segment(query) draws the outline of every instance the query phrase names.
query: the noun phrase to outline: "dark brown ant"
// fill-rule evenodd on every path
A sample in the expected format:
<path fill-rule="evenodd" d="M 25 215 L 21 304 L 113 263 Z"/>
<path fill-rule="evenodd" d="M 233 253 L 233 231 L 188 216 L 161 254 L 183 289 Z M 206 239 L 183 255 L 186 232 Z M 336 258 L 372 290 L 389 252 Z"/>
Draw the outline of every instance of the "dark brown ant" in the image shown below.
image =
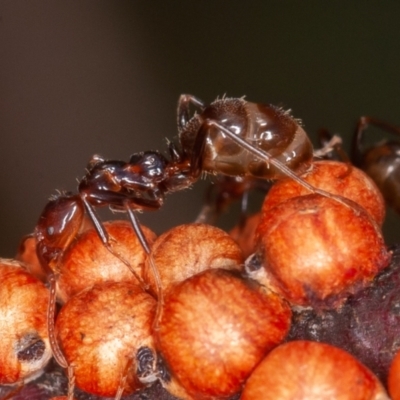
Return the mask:
<path fill-rule="evenodd" d="M 365 148 L 362 143 L 368 127 L 373 126 L 392 134 L 400 136 L 400 128 L 387 123 L 375 118 L 364 116 L 359 119 L 354 133 L 352 147 L 352 153 L 351 157 L 354 165 L 365 171 L 374 181 L 382 193 L 387 203 L 396 210 L 400 214 L 400 142 L 393 140 L 384 140 L 370 147 Z"/>
<path fill-rule="evenodd" d="M 313 157 L 313 150 L 310 140 L 298 121 L 287 112 L 278 107 L 248 102 L 242 98 L 221 98 L 208 105 L 191 95 L 181 95 L 178 104 L 178 122 L 179 144 L 168 143 L 169 159 L 156 151 L 149 151 L 133 154 L 128 162 L 104 160 L 96 155 L 90 162 L 86 174 L 78 184 L 78 194 L 61 194 L 48 201 L 35 229 L 38 256 L 47 272 L 50 285 L 51 297 L 49 305 L 49 336 L 56 361 L 65 368 L 69 366 L 55 340 L 54 327 L 56 274 L 61 256 L 80 230 L 87 216 L 92 223 L 105 247 L 129 267 L 129 263 L 114 251 L 111 240 L 96 212 L 96 208 L 108 206 L 112 211 L 125 211 L 146 253 L 150 255 L 150 249 L 138 222 L 135 211 L 156 210 L 162 206 L 166 194 L 190 187 L 204 173 L 221 174 L 246 180 L 275 179 L 286 176 L 295 180 L 311 192 L 335 198 L 335 196 L 318 189 L 302 180 L 298 175 L 310 168 Z M 156 322 L 157 327 L 162 302 L 162 291 L 157 268 L 153 265 L 153 273 L 157 283 L 159 307 Z M 190 106 L 197 108 L 200 112 L 190 116 Z M 148 286 L 135 274 L 145 290 Z"/>

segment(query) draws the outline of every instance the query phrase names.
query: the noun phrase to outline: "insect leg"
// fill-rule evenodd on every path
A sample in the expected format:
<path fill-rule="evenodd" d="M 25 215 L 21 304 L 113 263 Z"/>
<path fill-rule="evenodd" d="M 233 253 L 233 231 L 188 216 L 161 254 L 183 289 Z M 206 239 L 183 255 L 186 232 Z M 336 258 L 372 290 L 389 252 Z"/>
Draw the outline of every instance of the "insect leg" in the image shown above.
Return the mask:
<path fill-rule="evenodd" d="M 192 95 L 182 94 L 178 100 L 177 117 L 177 124 L 179 130 L 185 127 L 187 123 L 190 119 L 190 115 L 189 110 L 191 104 L 203 110 L 205 108 L 205 104 L 199 99 Z"/>
<path fill-rule="evenodd" d="M 147 254 L 150 265 L 151 270 L 155 283 L 157 290 L 157 300 L 158 298 L 156 313 L 153 325 L 153 329 L 158 329 L 159 324 L 162 314 L 162 309 L 164 302 L 161 279 L 160 274 L 156 266 L 153 258 L 151 252 L 150 247 L 144 235 L 139 222 L 137 216 L 127 202 L 125 204 L 125 208 L 128 214 L 130 221 L 135 232 L 144 250 Z"/>
<path fill-rule="evenodd" d="M 361 155 L 363 151 L 361 143 L 363 138 L 364 133 L 370 125 L 377 127 L 392 134 L 400 136 L 400 128 L 391 124 L 385 122 L 375 118 L 367 116 L 362 116 L 359 120 L 356 127 L 353 137 L 352 148 L 352 158 L 356 165 L 360 165 L 361 161 Z"/>
<path fill-rule="evenodd" d="M 112 248 L 109 236 L 107 232 L 96 213 L 93 207 L 87 200 L 84 195 L 80 195 L 84 204 L 90 219 L 91 220 L 96 231 L 99 237 L 103 244 L 111 254 L 112 254 L 116 257 L 127 266 L 132 273 L 139 282 L 143 290 L 147 290 L 147 286 L 143 279 L 138 275 L 129 262 L 116 251 Z"/>

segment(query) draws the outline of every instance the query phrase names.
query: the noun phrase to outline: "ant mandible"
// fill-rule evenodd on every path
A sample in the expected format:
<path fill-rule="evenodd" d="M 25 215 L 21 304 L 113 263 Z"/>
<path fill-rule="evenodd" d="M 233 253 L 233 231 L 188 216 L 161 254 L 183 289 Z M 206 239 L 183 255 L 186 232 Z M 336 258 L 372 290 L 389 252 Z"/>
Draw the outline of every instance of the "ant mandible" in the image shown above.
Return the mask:
<path fill-rule="evenodd" d="M 352 147 L 352 160 L 354 164 L 366 172 L 374 181 L 382 193 L 387 203 L 396 210 L 400 214 L 400 142 L 393 140 L 385 140 L 365 149 L 362 142 L 369 126 L 374 126 L 392 134 L 400 136 L 400 128 L 387 123 L 372 117 L 364 116 L 359 119 L 354 133 Z"/>
<path fill-rule="evenodd" d="M 133 154 L 128 162 L 105 160 L 95 155 L 88 165 L 87 172 L 78 185 L 78 194 L 60 194 L 49 201 L 41 215 L 35 230 L 38 256 L 48 274 L 51 295 L 48 309 L 49 323 L 49 337 L 56 361 L 66 369 L 68 365 L 57 344 L 54 331 L 55 296 L 57 266 L 63 253 L 78 233 L 86 217 L 90 219 L 105 247 L 129 267 L 144 288 L 148 287 L 124 259 L 113 249 L 112 242 L 96 212 L 97 208 L 107 206 L 114 211 L 125 211 L 146 253 L 150 255 L 150 249 L 140 227 L 135 210 L 157 210 L 162 206 L 166 194 L 187 188 L 197 181 L 203 172 L 253 179 L 277 179 L 284 176 L 292 178 L 311 192 L 331 197 L 336 197 L 305 182 L 298 175 L 310 167 L 313 157 L 313 149 L 310 140 L 298 121 L 287 112 L 278 107 L 248 102 L 242 98 L 221 98 L 208 105 L 192 95 L 181 95 L 178 104 L 177 117 L 178 121 L 179 144 L 168 143 L 169 159 L 157 151 L 147 151 Z M 153 263 L 152 269 L 158 289 L 159 306 L 156 321 L 159 317 L 162 294 L 159 274 Z M 199 112 L 190 117 L 190 109 L 193 105 Z"/>

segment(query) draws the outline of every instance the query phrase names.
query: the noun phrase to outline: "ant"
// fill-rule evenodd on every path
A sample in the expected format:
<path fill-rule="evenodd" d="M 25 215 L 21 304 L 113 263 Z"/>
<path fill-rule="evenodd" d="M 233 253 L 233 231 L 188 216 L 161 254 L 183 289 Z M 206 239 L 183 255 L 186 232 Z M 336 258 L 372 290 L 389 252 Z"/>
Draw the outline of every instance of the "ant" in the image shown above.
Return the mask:
<path fill-rule="evenodd" d="M 85 175 L 78 184 L 77 194 L 62 193 L 50 199 L 42 212 L 35 230 L 38 257 L 47 273 L 50 286 L 50 298 L 48 310 L 49 324 L 48 328 L 50 341 L 56 361 L 64 368 L 69 367 L 55 339 L 54 327 L 56 275 L 61 256 L 78 233 L 87 218 L 91 221 L 105 247 L 131 269 L 145 290 L 147 286 L 126 261 L 113 249 L 112 242 L 96 212 L 98 208 L 107 206 L 113 211 L 125 211 L 145 252 L 151 257 L 149 245 L 144 236 L 136 215 L 136 211 L 158 210 L 162 205 L 166 194 L 188 188 L 200 178 L 203 173 L 228 175 L 239 181 L 246 182 L 290 177 L 310 191 L 342 201 L 335 196 L 312 186 L 297 176 L 310 168 L 313 158 L 313 147 L 306 133 L 296 119 L 279 107 L 249 102 L 241 98 L 226 98 L 218 99 L 208 105 L 192 95 L 181 95 L 178 104 L 177 116 L 179 144 L 168 143 L 169 159 L 157 151 L 146 151 L 133 154 L 128 162 L 108 160 L 95 156 L 90 161 Z M 158 288 L 158 310 L 155 320 L 157 325 L 163 300 L 159 274 L 153 262 L 152 269 Z M 200 112 L 190 115 L 190 107 L 194 107 Z M 243 192 L 249 189 L 245 184 Z"/>
<path fill-rule="evenodd" d="M 396 210 L 400 214 L 400 142 L 393 140 L 385 140 L 365 149 L 362 144 L 363 139 L 366 131 L 369 126 L 373 126 L 392 134 L 400 136 L 400 128 L 387 123 L 372 117 L 364 116 L 359 119 L 353 136 L 352 151 L 351 157 L 354 164 L 368 174 L 373 180 L 381 191 L 387 203 Z"/>

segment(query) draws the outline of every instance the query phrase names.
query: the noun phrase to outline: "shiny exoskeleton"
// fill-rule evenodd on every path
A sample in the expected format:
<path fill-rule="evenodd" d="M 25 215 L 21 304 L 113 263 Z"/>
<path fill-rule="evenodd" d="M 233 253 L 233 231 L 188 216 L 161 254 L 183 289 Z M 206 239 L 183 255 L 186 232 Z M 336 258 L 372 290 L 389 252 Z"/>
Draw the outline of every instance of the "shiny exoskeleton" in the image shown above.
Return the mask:
<path fill-rule="evenodd" d="M 400 136 L 400 128 L 374 118 L 365 116 L 360 118 L 353 137 L 352 152 L 352 160 L 354 164 L 366 172 L 375 182 L 382 193 L 387 203 L 400 214 L 400 141 L 392 140 L 383 140 L 372 146 L 366 148 L 363 144 L 363 140 L 369 126 L 374 126 L 393 135 Z"/>
<path fill-rule="evenodd" d="M 248 102 L 239 98 L 217 100 L 207 107 L 191 96 L 181 96 L 178 121 L 181 147 L 192 159 L 192 167 L 199 173 L 203 171 L 233 176 L 259 177 L 266 179 L 275 179 L 287 175 L 286 170 L 281 169 L 283 165 L 294 172 L 301 173 L 309 167 L 313 156 L 313 148 L 307 135 L 298 122 L 287 112 L 278 107 Z M 201 107 L 202 112 L 188 120 L 190 102 Z M 250 148 L 266 152 L 259 157 Z"/>
<path fill-rule="evenodd" d="M 157 210 L 162 206 L 166 194 L 190 187 L 203 173 L 222 174 L 245 181 L 264 179 L 277 179 L 284 176 L 291 177 L 311 191 L 328 196 L 332 196 L 304 182 L 298 175 L 310 167 L 313 156 L 313 148 L 307 135 L 298 122 L 287 112 L 278 107 L 248 102 L 241 98 L 228 98 L 218 99 L 209 105 L 190 95 L 181 95 L 178 104 L 178 124 L 179 140 L 177 145 L 169 143 L 169 158 L 156 151 L 148 151 L 133 154 L 128 162 L 105 160 L 97 156 L 93 157 L 88 166 L 86 174 L 79 183 L 77 194 L 60 194 L 49 201 L 39 220 L 35 231 L 38 256 L 48 273 L 51 290 L 51 301 L 49 307 L 49 334 L 56 359 L 65 368 L 66 362 L 56 343 L 54 329 L 55 287 L 57 266 L 63 253 L 81 229 L 85 220 L 89 218 L 105 247 L 129 267 L 129 263 L 113 250 L 112 242 L 96 212 L 97 208 L 107 206 L 113 210 L 126 212 L 145 251 L 150 255 L 150 250 L 137 219 L 135 210 Z M 158 285 L 159 305 L 163 301 L 158 271 L 153 264 L 153 274 Z M 191 116 L 191 107 L 197 108 L 198 112 Z M 137 276 L 145 290 L 146 284 Z"/>
<path fill-rule="evenodd" d="M 202 162 L 200 170 L 219 175 L 213 185 L 209 188 L 204 205 L 197 219 L 198 222 L 213 223 L 219 214 L 232 202 L 241 199 L 243 220 L 247 206 L 248 193 L 253 190 L 267 191 L 270 186 L 270 180 L 279 178 L 288 174 L 286 170 L 282 172 L 282 165 L 299 174 L 308 169 L 312 161 L 313 153 L 311 142 L 297 120 L 292 117 L 290 113 L 274 106 L 247 102 L 243 99 L 238 98 L 217 100 L 206 108 L 196 99 L 190 96 L 181 96 L 182 112 L 178 122 L 182 147 L 191 150 L 195 154 L 201 149 L 203 155 L 198 162 Z M 242 144 L 232 139 L 221 127 L 225 128 L 254 147 L 267 153 L 262 156 L 257 156 Z M 188 107 L 191 102 L 201 108 L 202 112 L 189 120 L 189 112 Z M 203 143 L 204 149 L 195 143 L 200 142 L 204 136 L 208 139 Z M 271 158 L 278 163 L 272 165 Z"/>
<path fill-rule="evenodd" d="M 317 131 L 318 141 L 321 146 L 321 149 L 323 153 L 316 158 L 321 158 L 327 160 L 332 160 L 344 162 L 348 163 L 350 166 L 350 160 L 348 155 L 342 146 L 342 141 L 341 137 L 332 134 L 331 132 L 324 128 L 322 128 Z"/>

